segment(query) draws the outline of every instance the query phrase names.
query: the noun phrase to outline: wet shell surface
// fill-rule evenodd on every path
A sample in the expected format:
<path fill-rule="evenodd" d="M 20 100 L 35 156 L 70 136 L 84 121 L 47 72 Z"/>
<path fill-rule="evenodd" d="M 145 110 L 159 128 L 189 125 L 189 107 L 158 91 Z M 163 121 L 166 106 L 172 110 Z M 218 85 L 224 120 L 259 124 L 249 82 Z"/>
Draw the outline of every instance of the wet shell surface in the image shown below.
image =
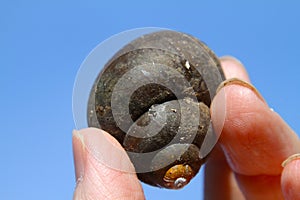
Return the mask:
<path fill-rule="evenodd" d="M 208 135 L 213 138 L 214 133 L 211 125 L 209 108 L 218 86 L 225 79 L 220 64 L 216 56 L 207 46 L 197 39 L 189 35 L 173 31 L 159 31 L 142 36 L 131 42 L 114 55 L 104 67 L 95 82 L 90 94 L 88 106 L 88 123 L 90 127 L 98 127 L 108 132 L 117 139 L 127 152 L 136 170 L 139 180 L 154 186 L 175 189 L 183 188 L 197 173 L 207 157 L 207 153 L 202 153 L 204 139 Z"/>

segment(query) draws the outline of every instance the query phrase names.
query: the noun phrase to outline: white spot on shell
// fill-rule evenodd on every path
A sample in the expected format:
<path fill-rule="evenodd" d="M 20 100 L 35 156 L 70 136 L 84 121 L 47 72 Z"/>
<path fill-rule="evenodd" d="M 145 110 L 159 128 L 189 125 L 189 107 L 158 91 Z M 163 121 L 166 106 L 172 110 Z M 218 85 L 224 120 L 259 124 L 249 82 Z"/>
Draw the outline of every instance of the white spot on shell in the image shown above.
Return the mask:
<path fill-rule="evenodd" d="M 144 70 L 141 70 L 144 75 L 146 76 L 150 76 L 150 73 Z"/>
<path fill-rule="evenodd" d="M 177 110 L 176 109 L 172 109 L 171 110 L 173 113 L 177 113 Z"/>
<path fill-rule="evenodd" d="M 148 116 L 151 116 L 156 117 L 157 114 L 155 110 L 152 110 L 150 107 L 148 114 Z"/>
<path fill-rule="evenodd" d="M 187 181 L 185 178 L 181 177 L 179 178 L 178 178 L 175 180 L 174 185 L 176 188 L 180 188 L 186 185 Z"/>
<path fill-rule="evenodd" d="M 185 64 L 186 69 L 190 70 L 188 69 L 190 69 L 190 65 L 188 61 L 186 61 Z"/>

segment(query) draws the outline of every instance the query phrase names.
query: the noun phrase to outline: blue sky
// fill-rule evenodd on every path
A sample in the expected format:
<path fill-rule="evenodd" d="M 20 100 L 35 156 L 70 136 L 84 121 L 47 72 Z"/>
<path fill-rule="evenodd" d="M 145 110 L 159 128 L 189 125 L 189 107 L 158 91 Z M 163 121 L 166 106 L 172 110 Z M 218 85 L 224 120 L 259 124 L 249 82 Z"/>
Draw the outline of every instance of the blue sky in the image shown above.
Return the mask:
<path fill-rule="evenodd" d="M 60 1 L 14 0 L 16 1 L 1 1 L 0 6 L 0 90 L 2 94 L 0 100 L 0 110 L 1 132 L 0 149 L 2 180 L 0 184 L 1 199 L 15 200 L 20 199 L 36 200 L 71 199 L 75 183 L 71 141 L 71 132 L 75 127 L 72 114 L 72 92 L 76 74 L 81 64 L 90 51 L 102 41 L 115 34 L 133 28 L 154 26 L 168 28 L 188 33 L 202 39 L 219 56 L 231 54 L 240 59 L 246 67 L 254 84 L 261 92 L 272 108 L 281 115 L 296 132 L 300 133 L 299 114 L 300 85 L 299 80 L 300 36 L 300 3 L 296 1 L 281 1 L 277 0 L 263 1 L 207 1 L 151 1 L 143 3 L 142 1 Z M 186 189 L 178 191 L 161 190 L 147 186 L 144 187 L 147 199 L 202 199 L 203 177 L 200 173 Z"/>

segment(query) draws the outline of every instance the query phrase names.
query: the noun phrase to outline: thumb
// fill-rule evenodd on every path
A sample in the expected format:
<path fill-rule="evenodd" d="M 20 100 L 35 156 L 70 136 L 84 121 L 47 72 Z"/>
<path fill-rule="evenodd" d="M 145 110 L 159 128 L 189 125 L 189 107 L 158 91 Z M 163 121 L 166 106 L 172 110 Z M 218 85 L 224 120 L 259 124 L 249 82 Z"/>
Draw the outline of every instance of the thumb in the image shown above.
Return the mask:
<path fill-rule="evenodd" d="M 94 128 L 88 128 L 82 130 L 73 132 L 73 148 L 76 177 L 76 188 L 74 194 L 73 200 L 86 200 L 109 199 L 144 199 L 142 188 L 138 179 L 134 171 L 134 168 L 126 153 L 119 143 L 114 138 L 104 131 Z"/>

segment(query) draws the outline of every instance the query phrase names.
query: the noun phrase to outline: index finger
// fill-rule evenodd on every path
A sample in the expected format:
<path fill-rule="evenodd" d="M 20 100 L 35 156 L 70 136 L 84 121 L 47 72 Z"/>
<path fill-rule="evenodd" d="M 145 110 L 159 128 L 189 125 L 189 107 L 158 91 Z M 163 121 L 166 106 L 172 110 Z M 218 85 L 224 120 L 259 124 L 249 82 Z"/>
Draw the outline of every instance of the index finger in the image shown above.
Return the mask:
<path fill-rule="evenodd" d="M 213 101 L 211 108 L 212 119 L 214 127 L 217 131 L 221 131 L 220 143 L 224 151 L 231 169 L 235 172 L 244 175 L 279 175 L 282 170 L 281 163 L 289 156 L 300 151 L 300 143 L 298 137 L 276 112 L 272 111 L 264 101 L 261 96 L 254 87 L 247 83 L 239 80 L 225 83 L 223 88 L 218 93 Z M 234 67 L 227 69 L 224 62 L 222 62 L 226 76 L 234 75 Z M 247 77 L 244 77 L 248 82 Z"/>

